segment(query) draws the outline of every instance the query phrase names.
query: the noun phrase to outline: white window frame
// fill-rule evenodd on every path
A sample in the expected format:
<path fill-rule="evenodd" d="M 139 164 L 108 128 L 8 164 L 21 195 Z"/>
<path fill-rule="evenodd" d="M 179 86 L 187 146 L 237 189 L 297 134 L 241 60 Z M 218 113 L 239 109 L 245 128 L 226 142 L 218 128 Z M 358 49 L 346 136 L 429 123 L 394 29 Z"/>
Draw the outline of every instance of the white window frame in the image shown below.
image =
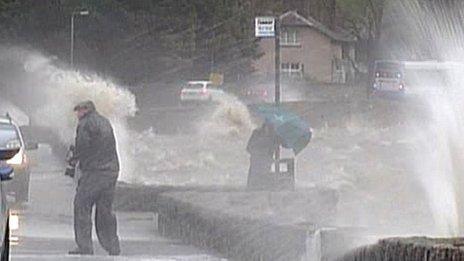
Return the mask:
<path fill-rule="evenodd" d="M 281 31 L 280 40 L 280 44 L 284 46 L 298 46 L 300 45 L 298 37 L 298 30 L 295 28 L 288 28 Z"/>
<path fill-rule="evenodd" d="M 293 77 L 297 77 L 302 78 L 303 76 L 303 64 L 298 62 L 287 62 L 285 63 L 281 63 L 281 74 L 284 76 Z"/>

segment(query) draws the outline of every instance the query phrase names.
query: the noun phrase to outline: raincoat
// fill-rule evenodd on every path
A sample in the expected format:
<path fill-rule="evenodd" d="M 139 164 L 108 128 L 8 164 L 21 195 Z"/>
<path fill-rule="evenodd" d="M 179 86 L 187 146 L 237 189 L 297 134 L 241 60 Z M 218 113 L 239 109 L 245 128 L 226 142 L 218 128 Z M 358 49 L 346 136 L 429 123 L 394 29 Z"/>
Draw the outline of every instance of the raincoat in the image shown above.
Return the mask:
<path fill-rule="evenodd" d="M 75 147 L 75 156 L 79 163 L 80 170 L 84 172 L 89 171 L 109 171 L 118 172 L 120 167 L 116 147 L 116 143 L 112 127 L 108 119 L 102 116 L 96 110 L 92 110 L 79 121 L 76 134 Z"/>
<path fill-rule="evenodd" d="M 250 154 L 250 165 L 247 184 L 247 187 L 252 189 L 255 188 L 261 188 L 267 185 L 266 181 L 270 178 L 270 173 L 273 162 L 274 161 L 273 156 L 276 149 L 279 143 L 278 138 L 272 129 L 266 126 L 261 127 L 261 128 L 254 130 L 248 142 L 247 146 L 247 150 Z"/>

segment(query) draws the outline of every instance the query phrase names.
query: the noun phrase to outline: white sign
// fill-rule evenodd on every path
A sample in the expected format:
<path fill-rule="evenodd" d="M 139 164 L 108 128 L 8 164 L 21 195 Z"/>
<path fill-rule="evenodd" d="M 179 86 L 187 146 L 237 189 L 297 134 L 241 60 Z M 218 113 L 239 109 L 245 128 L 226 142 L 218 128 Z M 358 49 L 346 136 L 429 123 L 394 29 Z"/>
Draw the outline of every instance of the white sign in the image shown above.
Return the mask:
<path fill-rule="evenodd" d="M 256 17 L 255 20 L 255 36 L 258 37 L 274 37 L 275 35 L 275 18 L 273 17 Z"/>

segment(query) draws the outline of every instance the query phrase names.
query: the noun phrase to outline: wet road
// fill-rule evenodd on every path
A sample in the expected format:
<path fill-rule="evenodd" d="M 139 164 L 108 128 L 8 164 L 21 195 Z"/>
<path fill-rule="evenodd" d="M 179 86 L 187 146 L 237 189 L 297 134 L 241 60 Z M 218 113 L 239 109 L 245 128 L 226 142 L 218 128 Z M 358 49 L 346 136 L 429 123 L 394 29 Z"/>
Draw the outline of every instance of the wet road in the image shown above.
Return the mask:
<path fill-rule="evenodd" d="M 51 155 L 48 147 L 42 146 L 38 152 L 34 152 L 35 164 L 31 178 L 31 188 L 30 203 L 12 210 L 19 214 L 19 229 L 12 231 L 12 255 L 11 260 L 124 260 L 216 260 L 222 260 L 194 247 L 185 245 L 177 241 L 161 237 L 156 230 L 154 213 L 133 213 L 117 212 L 118 224 L 118 231 L 121 238 L 122 255 L 118 257 L 109 257 L 99 245 L 94 234 L 94 240 L 95 256 L 71 256 L 66 253 L 75 247 L 73 239 L 72 206 L 72 201 L 75 189 L 73 180 L 63 175 L 58 163 Z"/>

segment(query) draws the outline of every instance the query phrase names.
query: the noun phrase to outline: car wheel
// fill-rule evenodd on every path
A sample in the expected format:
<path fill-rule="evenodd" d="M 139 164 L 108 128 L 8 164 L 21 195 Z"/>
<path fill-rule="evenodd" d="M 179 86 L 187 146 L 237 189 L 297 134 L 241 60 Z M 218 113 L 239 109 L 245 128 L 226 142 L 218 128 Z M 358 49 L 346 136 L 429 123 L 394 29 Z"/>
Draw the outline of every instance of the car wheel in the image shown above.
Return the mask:
<path fill-rule="evenodd" d="M 9 260 L 10 246 L 10 233 L 9 224 L 9 220 L 7 220 L 7 224 L 3 244 L 1 258 L 0 260 L 3 261 L 7 261 Z"/>

